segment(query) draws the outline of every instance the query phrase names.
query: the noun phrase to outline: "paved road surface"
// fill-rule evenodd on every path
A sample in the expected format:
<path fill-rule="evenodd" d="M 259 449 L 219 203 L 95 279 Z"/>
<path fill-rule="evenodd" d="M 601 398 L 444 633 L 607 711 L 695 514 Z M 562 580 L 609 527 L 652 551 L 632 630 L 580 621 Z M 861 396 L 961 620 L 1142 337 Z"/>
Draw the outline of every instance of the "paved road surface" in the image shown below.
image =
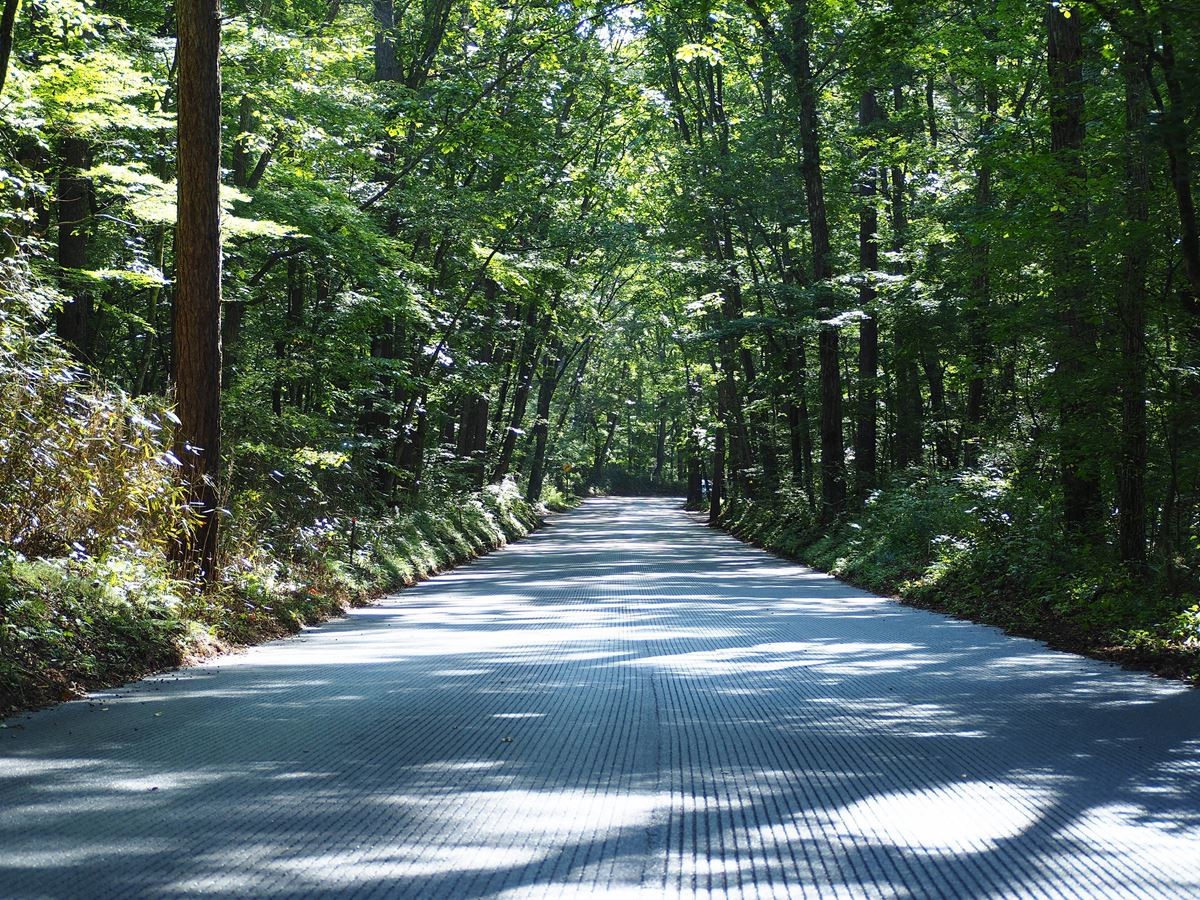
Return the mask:
<path fill-rule="evenodd" d="M 301 636 L 21 719 L 0 732 L 0 897 L 169 897 L 189 895 L 439 897 L 955 897 L 1200 896 L 1200 693 L 867 595 L 698 526 L 670 500 L 592 500 L 524 542 Z"/>

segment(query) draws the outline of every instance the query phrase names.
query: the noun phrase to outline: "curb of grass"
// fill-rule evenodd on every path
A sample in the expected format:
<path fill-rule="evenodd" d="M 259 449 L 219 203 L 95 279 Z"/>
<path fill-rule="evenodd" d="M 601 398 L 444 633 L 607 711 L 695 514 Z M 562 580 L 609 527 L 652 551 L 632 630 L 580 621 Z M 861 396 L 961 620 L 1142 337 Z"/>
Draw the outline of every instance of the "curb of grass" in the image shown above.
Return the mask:
<path fill-rule="evenodd" d="M 783 559 L 800 564 L 850 585 L 909 607 L 938 613 L 954 619 L 997 628 L 1007 635 L 1035 639 L 1051 649 L 1073 653 L 1115 664 L 1126 670 L 1145 672 L 1157 677 L 1181 681 L 1200 689 L 1200 651 L 1186 647 L 1176 647 L 1165 644 L 1148 648 L 1115 644 L 1109 641 L 1089 640 L 1081 633 L 1053 627 L 1053 620 L 1047 619 L 1039 628 L 1016 623 L 995 612 L 1003 606 L 999 603 L 989 606 L 986 594 L 963 607 L 953 608 L 932 598 L 916 598 L 897 593 L 893 585 L 845 574 L 835 574 L 818 565 L 807 555 L 817 541 L 798 549 L 784 548 L 764 540 L 758 529 L 730 521 L 723 515 L 715 527 L 743 542 Z M 706 515 L 699 511 L 689 510 L 700 524 L 708 525 Z"/>
<path fill-rule="evenodd" d="M 0 690 L 0 720 L 82 697 L 93 691 L 107 689 L 287 636 L 341 616 L 350 608 L 366 606 L 523 538 L 543 527 L 552 513 L 572 508 L 575 504 L 532 505 L 512 498 L 497 498 L 493 506 L 484 507 L 477 497 L 450 498 L 437 507 L 414 511 L 399 523 L 375 523 L 376 535 L 366 525 L 361 566 L 347 565 L 334 548 L 294 567 L 308 575 L 284 590 L 253 596 L 240 584 L 228 584 L 214 598 L 187 598 L 177 619 L 160 622 L 152 640 L 141 643 L 107 643 L 108 655 L 91 658 L 90 671 L 55 665 L 52 659 L 21 667 L 23 681 L 13 690 Z M 102 622 L 103 635 L 112 640 L 109 622 Z M 275 560 L 273 564 L 285 568 L 290 562 Z M 153 613 L 142 610 L 148 622 Z"/>

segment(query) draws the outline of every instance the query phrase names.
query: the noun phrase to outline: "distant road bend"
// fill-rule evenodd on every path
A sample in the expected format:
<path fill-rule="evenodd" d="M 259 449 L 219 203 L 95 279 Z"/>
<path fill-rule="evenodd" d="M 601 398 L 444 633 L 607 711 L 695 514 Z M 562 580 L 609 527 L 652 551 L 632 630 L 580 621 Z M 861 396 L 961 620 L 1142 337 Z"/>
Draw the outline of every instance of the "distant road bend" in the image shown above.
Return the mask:
<path fill-rule="evenodd" d="M 1200 897 L 1200 692 L 868 595 L 702 527 L 669 500 L 595 499 L 514 546 L 304 634 L 7 723 L 0 733 L 0 897 L 330 896 L 439 898 L 528 897 Z"/>

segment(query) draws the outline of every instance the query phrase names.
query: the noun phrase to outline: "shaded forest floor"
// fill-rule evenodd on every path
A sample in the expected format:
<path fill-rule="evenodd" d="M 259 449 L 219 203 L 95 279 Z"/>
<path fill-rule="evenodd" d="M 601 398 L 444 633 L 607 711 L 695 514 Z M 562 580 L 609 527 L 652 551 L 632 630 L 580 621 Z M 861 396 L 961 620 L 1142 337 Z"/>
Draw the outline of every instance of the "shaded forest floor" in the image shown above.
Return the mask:
<path fill-rule="evenodd" d="M 542 524 L 544 509 L 527 504 L 510 484 L 472 495 L 447 497 L 398 514 L 304 528 L 290 544 L 262 539 L 255 552 L 227 562 L 221 586 L 203 594 L 165 576 L 161 570 L 121 560 L 76 559 L 17 561 L 8 559 L 0 573 L 0 717 L 60 702 L 219 653 L 284 636 L 337 615 L 527 535 Z"/>
<path fill-rule="evenodd" d="M 1099 552 L 1068 548 L 1055 534 L 1056 524 L 1004 508 L 1007 497 L 994 481 L 981 476 L 944 476 L 927 474 L 873 493 L 859 513 L 831 529 L 816 524 L 802 496 L 785 494 L 768 500 L 737 499 L 727 506 L 721 525 L 743 540 L 910 605 L 1001 628 L 1008 633 L 1038 639 L 1052 647 L 1080 653 L 1200 686 L 1200 592 L 1186 574 L 1153 571 L 1136 577 Z"/>

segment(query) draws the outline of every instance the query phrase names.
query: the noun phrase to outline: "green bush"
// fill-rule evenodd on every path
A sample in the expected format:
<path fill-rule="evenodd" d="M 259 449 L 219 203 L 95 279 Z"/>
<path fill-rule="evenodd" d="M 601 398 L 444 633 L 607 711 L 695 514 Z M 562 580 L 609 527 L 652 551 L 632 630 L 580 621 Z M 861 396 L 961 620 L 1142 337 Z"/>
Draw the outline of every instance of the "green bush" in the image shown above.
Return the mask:
<path fill-rule="evenodd" d="M 538 512 L 523 500 L 511 481 L 470 496 L 449 495 L 406 511 L 356 520 L 348 517 L 325 519 L 250 539 L 247 529 L 230 529 L 247 539 L 228 548 L 219 586 L 202 594 L 168 576 L 164 562 L 114 554 L 101 558 L 78 554 L 73 558 L 29 560 L 10 550 L 0 557 L 0 714 L 72 696 L 80 690 L 119 682 L 221 646 L 252 643 L 294 631 L 495 548 L 532 530 L 539 522 Z"/>
<path fill-rule="evenodd" d="M 187 526 L 187 510 L 173 471 L 178 462 L 170 452 L 169 428 L 163 426 L 171 416 L 165 406 L 92 384 L 69 360 L 59 345 L 38 327 L 55 297 L 40 293 L 15 261 L 0 259 L 0 542 L 28 557 L 61 556 L 74 552 L 100 557 L 116 550 L 160 555 L 169 540 Z"/>
<path fill-rule="evenodd" d="M 182 586 L 165 575 L 162 570 L 139 561 L 112 557 L 103 561 L 92 558 L 27 561 L 10 552 L 0 558 L 0 715 L 20 707 L 66 698 L 85 687 L 112 683 L 179 662 L 185 652 L 189 628 L 181 617 Z"/>
<path fill-rule="evenodd" d="M 1038 499 L 1038 491 L 998 473 L 911 472 L 871 494 L 853 515 L 832 527 L 819 527 L 802 495 L 786 494 L 765 500 L 736 499 L 727 506 L 722 522 L 735 534 L 771 550 L 789 555 L 875 592 L 892 595 L 910 603 L 991 624 L 1070 648 L 1100 653 L 1191 677 L 1200 676 L 1200 607 L 1194 606 L 1195 584 L 1182 592 L 1173 588 L 1166 574 L 1133 575 L 1117 563 L 1111 548 L 1073 546 L 1064 540 L 1052 506 Z"/>

